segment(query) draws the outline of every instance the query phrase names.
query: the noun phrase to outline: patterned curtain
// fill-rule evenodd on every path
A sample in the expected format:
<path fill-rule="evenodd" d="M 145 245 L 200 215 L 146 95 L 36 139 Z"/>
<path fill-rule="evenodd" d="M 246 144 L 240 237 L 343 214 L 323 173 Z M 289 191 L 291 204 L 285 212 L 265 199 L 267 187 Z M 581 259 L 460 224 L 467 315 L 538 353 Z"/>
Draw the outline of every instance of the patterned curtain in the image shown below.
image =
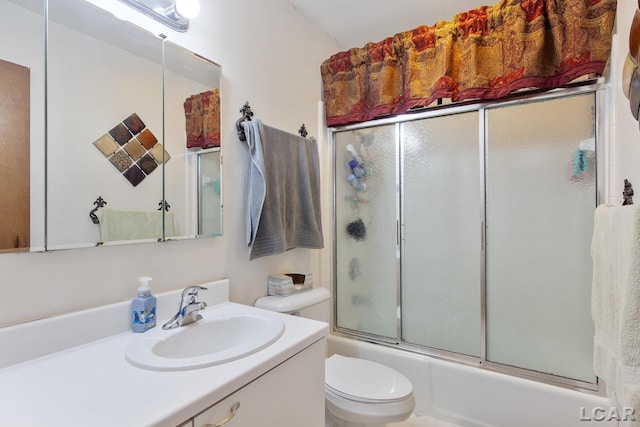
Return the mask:
<path fill-rule="evenodd" d="M 193 95 L 186 99 L 184 104 L 187 140 L 186 144 L 187 148 L 203 148 L 218 147 L 221 145 L 220 130 L 220 89 L 214 89 L 199 94 Z"/>
<path fill-rule="evenodd" d="M 617 0 L 503 0 L 493 6 L 485 6 L 457 15 L 449 22 L 440 21 L 433 26 L 421 26 L 378 42 L 335 54 L 323 62 L 321 69 L 328 126 L 337 126 L 403 113 L 414 107 L 427 106 L 439 98 L 451 98 L 453 102 L 472 99 L 496 99 L 525 88 L 547 89 L 561 86 L 581 76 L 592 74 L 602 74 L 610 54 L 612 33 L 616 14 Z"/>

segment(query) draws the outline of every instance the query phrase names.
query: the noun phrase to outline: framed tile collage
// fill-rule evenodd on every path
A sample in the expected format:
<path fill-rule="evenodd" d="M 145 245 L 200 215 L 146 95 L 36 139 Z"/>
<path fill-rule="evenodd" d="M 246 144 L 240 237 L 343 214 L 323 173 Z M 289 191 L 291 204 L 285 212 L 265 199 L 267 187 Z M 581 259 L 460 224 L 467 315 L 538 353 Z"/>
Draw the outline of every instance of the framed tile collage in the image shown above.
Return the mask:
<path fill-rule="evenodd" d="M 170 156 L 153 133 L 144 123 L 136 113 L 133 113 L 92 143 L 125 179 L 134 187 L 140 183 L 160 165 L 169 161 Z"/>

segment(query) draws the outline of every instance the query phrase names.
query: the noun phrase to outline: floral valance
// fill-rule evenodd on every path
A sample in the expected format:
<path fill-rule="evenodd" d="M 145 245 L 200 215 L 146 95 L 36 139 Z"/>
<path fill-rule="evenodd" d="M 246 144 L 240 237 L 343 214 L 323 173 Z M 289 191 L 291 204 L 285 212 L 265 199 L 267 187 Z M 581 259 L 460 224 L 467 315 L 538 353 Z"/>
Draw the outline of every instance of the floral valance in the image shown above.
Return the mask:
<path fill-rule="evenodd" d="M 328 127 L 364 121 L 405 112 L 414 107 L 427 106 L 439 98 L 450 98 L 454 101 L 474 99 L 497 99 L 523 88 L 552 88 L 561 86 L 581 76 L 592 74 L 602 74 L 610 54 L 612 33 L 616 14 L 617 0 L 503 0 L 493 6 L 486 6 L 456 15 L 450 23 L 441 21 L 433 26 L 421 26 L 378 42 L 335 54 L 323 62 L 321 69 Z"/>

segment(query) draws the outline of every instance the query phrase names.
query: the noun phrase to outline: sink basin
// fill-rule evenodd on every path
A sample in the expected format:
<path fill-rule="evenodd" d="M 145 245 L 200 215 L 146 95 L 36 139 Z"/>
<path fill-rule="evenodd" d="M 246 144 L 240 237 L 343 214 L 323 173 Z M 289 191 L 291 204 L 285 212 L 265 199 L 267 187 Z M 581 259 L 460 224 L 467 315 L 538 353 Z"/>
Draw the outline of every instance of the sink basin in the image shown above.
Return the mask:
<path fill-rule="evenodd" d="M 125 355 L 127 360 L 135 366 L 155 370 L 182 370 L 200 368 L 230 362 L 257 352 L 265 348 L 277 340 L 284 333 L 284 323 L 277 315 L 270 313 L 232 313 L 214 308 L 203 312 L 203 320 L 171 330 L 165 331 L 159 326 L 155 329 L 133 339 L 126 349 Z"/>

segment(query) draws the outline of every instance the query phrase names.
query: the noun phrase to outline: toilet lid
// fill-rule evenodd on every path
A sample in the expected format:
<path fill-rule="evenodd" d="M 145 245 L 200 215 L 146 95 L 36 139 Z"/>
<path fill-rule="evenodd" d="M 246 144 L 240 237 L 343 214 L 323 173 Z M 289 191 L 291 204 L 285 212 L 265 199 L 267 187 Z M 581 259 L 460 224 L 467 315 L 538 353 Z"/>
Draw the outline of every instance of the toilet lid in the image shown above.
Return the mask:
<path fill-rule="evenodd" d="M 346 357 L 336 354 L 325 360 L 325 384 L 330 390 L 343 397 L 354 400 L 365 402 L 392 402 L 406 399 L 412 392 L 412 385 L 406 377 L 393 369 L 377 363 L 362 359 Z"/>

